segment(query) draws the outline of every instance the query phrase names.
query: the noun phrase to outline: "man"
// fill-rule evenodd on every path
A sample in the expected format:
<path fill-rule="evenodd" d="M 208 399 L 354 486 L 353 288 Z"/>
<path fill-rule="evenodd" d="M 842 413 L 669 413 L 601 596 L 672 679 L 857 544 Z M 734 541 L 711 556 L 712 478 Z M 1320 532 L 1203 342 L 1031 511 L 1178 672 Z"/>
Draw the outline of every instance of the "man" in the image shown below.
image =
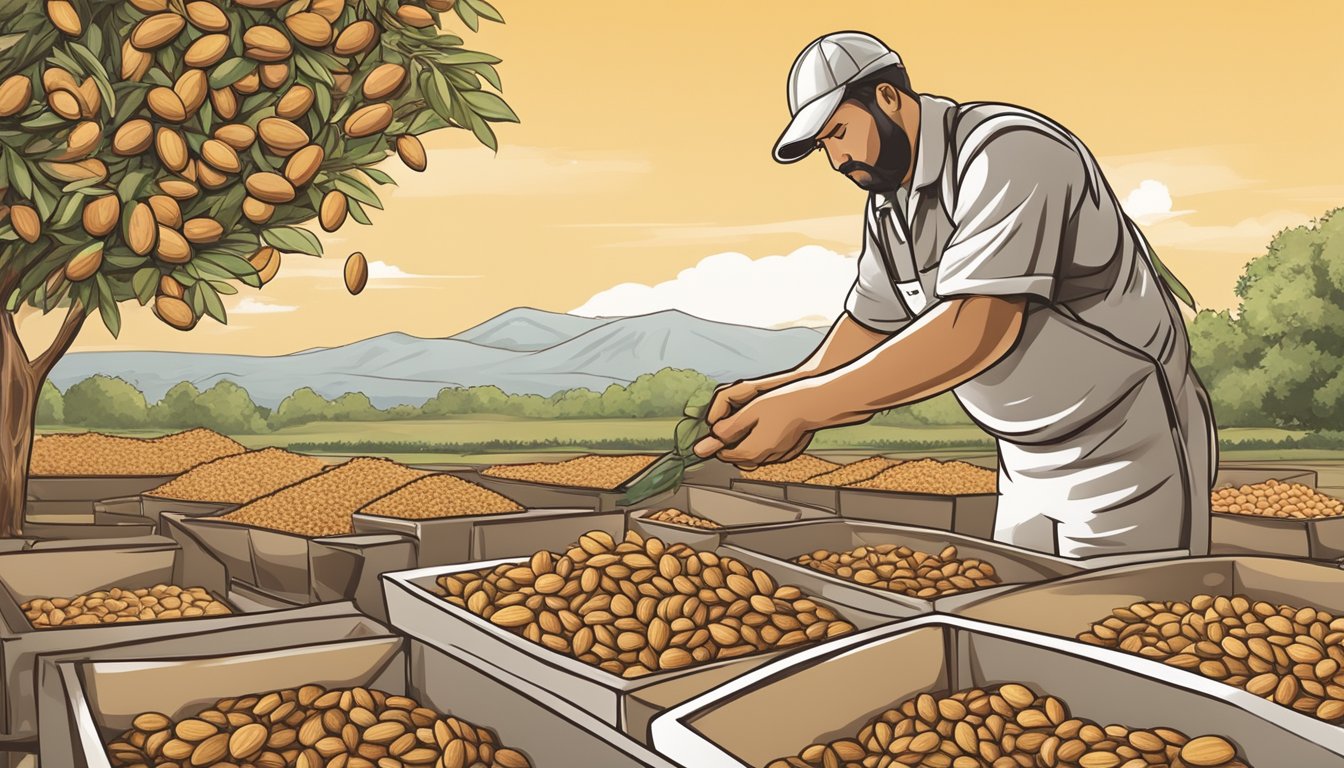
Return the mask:
<path fill-rule="evenodd" d="M 711 433 L 694 450 L 747 468 L 797 457 L 819 429 L 862 422 L 881 411 L 952 391 L 975 422 L 998 440 L 999 498 L 995 540 L 1073 558 L 1174 549 L 1207 550 L 1210 485 L 1216 464 L 1215 432 L 1207 395 L 1190 365 L 1188 340 L 1179 308 L 1143 235 L 1123 212 L 1091 154 L 1075 136 L 1043 116 L 1003 103 L 962 104 L 912 91 L 900 58 L 876 37 L 846 31 L 817 39 L 797 57 L 788 81 L 791 121 L 774 150 L 776 161 L 790 164 L 821 148 L 835 169 L 869 194 L 858 274 L 844 311 L 814 354 L 795 369 L 719 389 L 710 408 Z"/>

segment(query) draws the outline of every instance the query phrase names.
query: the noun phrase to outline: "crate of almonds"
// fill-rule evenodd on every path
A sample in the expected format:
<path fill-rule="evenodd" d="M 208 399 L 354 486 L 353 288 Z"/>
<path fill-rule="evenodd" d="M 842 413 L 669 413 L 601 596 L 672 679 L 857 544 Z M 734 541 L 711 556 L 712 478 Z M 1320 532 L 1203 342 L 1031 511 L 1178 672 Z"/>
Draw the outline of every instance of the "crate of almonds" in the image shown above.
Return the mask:
<path fill-rule="evenodd" d="M 1212 557 L 1110 568 L 1041 585 L 1027 586 L 977 599 L 974 595 L 948 610 L 965 617 L 1023 628 L 1086 644 L 1090 651 L 1140 674 L 1184 686 L 1205 686 L 1230 703 L 1290 728 L 1344 755 L 1344 666 L 1344 572 L 1328 564 L 1260 557 Z"/>
<path fill-rule="evenodd" d="M 756 670 L 658 717 L 652 724 L 653 747 L 677 763 L 704 768 L 820 768 L 857 765 L 1014 766 L 1285 768 L 1338 765 L 1340 755 L 1306 736 L 1245 711 L 1204 689 L 1179 687 L 1129 673 L 1123 666 L 1093 661 L 1084 647 L 1025 632 L 951 617 L 933 616 L 857 634 L 823 648 L 807 649 Z"/>
<path fill-rule="evenodd" d="M 1007 586 L 1041 582 L 1081 572 L 1086 567 L 1079 562 L 943 531 L 844 519 L 810 521 L 733 532 L 724 536 L 721 552 L 768 571 L 775 579 L 796 584 L 814 594 L 885 615 L 900 617 L 935 611 L 943 601 L 966 595 L 1004 590 Z"/>
<path fill-rule="evenodd" d="M 850 607 L 839 608 L 733 558 L 628 532 L 623 540 L 595 530 L 564 549 L 539 551 L 528 557 L 415 570 L 384 575 L 390 625 L 451 655 L 469 655 L 486 661 L 503 677 L 521 679 L 556 693 L 570 709 L 590 714 L 638 739 L 645 739 L 647 722 L 653 714 L 723 682 L 783 652 L 829 640 L 891 619 Z"/>
<path fill-rule="evenodd" d="M 1221 467 L 1211 493 L 1210 548 L 1212 554 L 1262 554 L 1332 561 L 1344 558 L 1344 500 L 1337 494 L 1318 490 L 1316 472 L 1288 468 L 1268 469 L 1245 467 Z"/>
<path fill-rule="evenodd" d="M 63 661 L 56 666 L 69 694 L 66 716 L 74 727 L 74 765 L 80 768 L 130 768 L 141 765 L 177 765 L 195 768 L 231 768 L 235 766 L 477 766 L 481 768 L 560 768 L 578 765 L 672 767 L 656 756 L 594 720 L 569 721 L 556 714 L 548 701 L 522 694 L 490 678 L 477 667 L 406 639 L 380 632 L 368 637 L 303 643 L 277 650 L 236 653 L 220 647 L 217 653 L 163 660 L 152 657 Z"/>

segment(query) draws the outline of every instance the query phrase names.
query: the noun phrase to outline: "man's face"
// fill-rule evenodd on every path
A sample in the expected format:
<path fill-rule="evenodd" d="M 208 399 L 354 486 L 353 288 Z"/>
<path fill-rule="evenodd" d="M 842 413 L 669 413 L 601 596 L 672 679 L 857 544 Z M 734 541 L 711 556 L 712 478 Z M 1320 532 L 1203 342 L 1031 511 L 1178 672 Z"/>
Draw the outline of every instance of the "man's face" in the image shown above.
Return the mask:
<path fill-rule="evenodd" d="M 818 135 L 817 143 L 827 154 L 832 167 L 866 191 L 888 192 L 900 186 L 909 172 L 912 160 L 912 149 L 909 135 L 884 110 L 884 101 L 879 93 L 875 109 L 871 110 L 857 100 L 844 101 Z M 895 111 L 890 99 L 886 105 Z"/>

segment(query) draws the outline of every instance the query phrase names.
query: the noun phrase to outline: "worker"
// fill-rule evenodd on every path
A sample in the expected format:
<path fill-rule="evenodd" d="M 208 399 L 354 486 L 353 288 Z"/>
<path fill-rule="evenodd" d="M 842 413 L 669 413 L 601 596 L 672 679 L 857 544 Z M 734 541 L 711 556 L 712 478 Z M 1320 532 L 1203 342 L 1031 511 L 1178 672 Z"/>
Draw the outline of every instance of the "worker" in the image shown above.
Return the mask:
<path fill-rule="evenodd" d="M 1209 399 L 1193 368 L 1176 284 L 1122 208 L 1089 150 L 1070 131 L 1038 113 L 1003 103 L 961 103 L 914 91 L 900 57 L 873 35 L 842 31 L 816 39 L 795 59 L 787 84 L 791 120 L 773 150 L 776 161 L 791 164 L 821 149 L 833 168 L 868 194 L 857 276 L 842 313 L 813 354 L 793 369 L 719 388 L 709 410 L 711 432 L 694 451 L 748 468 L 792 459 L 805 450 L 816 430 L 863 422 L 875 414 L 951 391 L 977 425 L 997 440 L 999 473 L 995 541 L 1072 558 L 1180 550 L 1207 553 L 1211 481 L 1216 467 L 1216 436 Z"/>

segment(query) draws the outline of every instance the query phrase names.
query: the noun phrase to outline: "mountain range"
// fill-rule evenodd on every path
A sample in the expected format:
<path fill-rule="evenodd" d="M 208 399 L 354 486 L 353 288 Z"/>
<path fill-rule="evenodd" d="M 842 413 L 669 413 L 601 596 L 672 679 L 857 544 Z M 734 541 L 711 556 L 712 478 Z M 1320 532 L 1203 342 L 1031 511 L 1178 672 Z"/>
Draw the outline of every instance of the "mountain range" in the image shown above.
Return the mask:
<path fill-rule="evenodd" d="M 597 391 L 667 367 L 693 369 L 721 382 L 785 369 L 804 359 L 822 339 L 823 331 L 812 328 L 765 329 L 706 320 L 673 309 L 632 317 L 592 318 L 517 307 L 455 335 L 443 338 L 423 338 L 401 333 L 389 333 L 342 346 L 310 349 L 276 357 L 152 351 L 102 351 L 69 353 L 56 366 L 50 378 L 61 390 L 96 373 L 120 377 L 137 386 L 153 402 L 184 379 L 203 389 L 228 379 L 245 388 L 259 405 L 274 407 L 294 390 L 306 386 L 329 398 L 351 391 L 364 392 L 377 407 L 422 403 L 444 387 L 494 385 L 507 392 L 547 395 L 582 386 Z"/>

